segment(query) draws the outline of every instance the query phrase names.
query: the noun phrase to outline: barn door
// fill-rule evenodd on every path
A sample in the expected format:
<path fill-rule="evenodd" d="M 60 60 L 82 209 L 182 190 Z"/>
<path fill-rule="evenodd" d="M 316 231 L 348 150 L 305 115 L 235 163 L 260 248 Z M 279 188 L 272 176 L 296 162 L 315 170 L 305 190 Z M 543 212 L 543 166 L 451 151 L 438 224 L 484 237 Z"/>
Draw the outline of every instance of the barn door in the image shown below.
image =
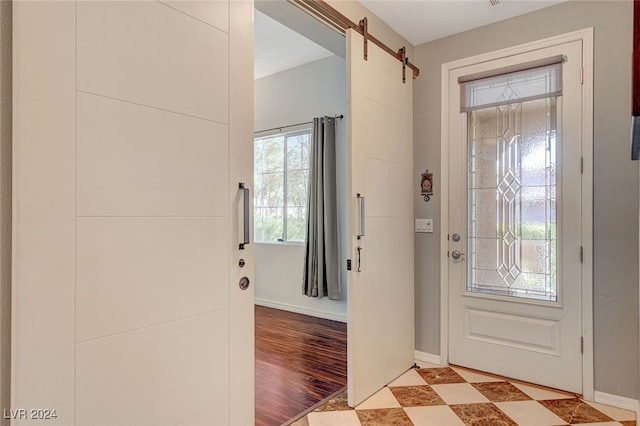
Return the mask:
<path fill-rule="evenodd" d="M 349 406 L 357 405 L 412 366 L 414 361 L 414 302 L 413 190 L 416 186 L 413 181 L 412 100 L 413 80 L 408 69 L 406 82 L 402 82 L 402 63 L 370 42 L 368 46 L 368 60 L 363 59 L 363 37 L 352 30 L 347 30 L 347 81 L 351 179 L 348 192 L 350 196 L 352 235 L 351 243 L 352 265 L 348 287 L 348 390 Z"/>
<path fill-rule="evenodd" d="M 252 2 L 97 2 L 14 2 L 14 243 L 12 381 L 12 407 L 40 408 L 48 411 L 28 412 L 13 424 L 32 424 L 33 415 L 47 417 L 49 425 L 156 425 L 253 424 L 253 291 L 238 288 L 240 276 L 252 277 L 252 246 L 239 250 L 243 192 L 239 190 L 239 181 L 252 182 Z M 243 270 L 238 265 L 240 256 L 248 262 Z"/>

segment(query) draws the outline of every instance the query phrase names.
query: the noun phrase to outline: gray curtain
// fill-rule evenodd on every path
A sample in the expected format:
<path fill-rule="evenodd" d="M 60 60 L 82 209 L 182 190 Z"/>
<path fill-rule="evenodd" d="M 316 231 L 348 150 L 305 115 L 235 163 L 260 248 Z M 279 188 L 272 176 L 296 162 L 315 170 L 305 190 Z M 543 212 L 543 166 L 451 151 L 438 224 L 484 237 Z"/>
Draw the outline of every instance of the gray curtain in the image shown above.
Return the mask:
<path fill-rule="evenodd" d="M 337 209 L 335 117 L 314 118 L 313 125 L 309 173 L 309 194 L 307 207 L 307 225 L 305 262 L 303 282 L 303 294 L 312 297 L 326 297 L 336 300 L 341 299 L 341 289 L 339 267 Z"/>

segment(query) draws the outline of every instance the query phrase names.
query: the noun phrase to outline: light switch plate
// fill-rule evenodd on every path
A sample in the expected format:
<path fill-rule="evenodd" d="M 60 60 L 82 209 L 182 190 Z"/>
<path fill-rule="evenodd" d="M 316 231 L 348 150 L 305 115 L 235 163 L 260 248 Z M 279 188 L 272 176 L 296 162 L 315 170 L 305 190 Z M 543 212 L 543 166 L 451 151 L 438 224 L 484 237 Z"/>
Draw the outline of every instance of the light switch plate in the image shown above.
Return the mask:
<path fill-rule="evenodd" d="M 415 219 L 415 232 L 420 233 L 433 233 L 433 220 L 431 219 Z"/>
<path fill-rule="evenodd" d="M 424 219 L 425 226 L 424 227 L 425 231 L 423 232 L 432 233 L 433 233 L 433 219 Z"/>

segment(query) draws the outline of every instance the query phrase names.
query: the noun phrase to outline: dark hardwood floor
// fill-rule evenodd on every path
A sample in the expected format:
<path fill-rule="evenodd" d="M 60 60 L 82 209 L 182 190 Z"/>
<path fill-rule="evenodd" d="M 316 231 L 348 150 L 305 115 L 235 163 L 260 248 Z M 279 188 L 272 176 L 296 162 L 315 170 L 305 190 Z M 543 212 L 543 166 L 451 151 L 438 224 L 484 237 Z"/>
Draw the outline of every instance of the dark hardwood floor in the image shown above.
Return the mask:
<path fill-rule="evenodd" d="M 255 382 L 256 426 L 278 426 L 294 417 L 339 390 L 346 385 L 346 367 L 347 339 L 346 324 L 337 322 L 260 306 L 255 306 Z"/>

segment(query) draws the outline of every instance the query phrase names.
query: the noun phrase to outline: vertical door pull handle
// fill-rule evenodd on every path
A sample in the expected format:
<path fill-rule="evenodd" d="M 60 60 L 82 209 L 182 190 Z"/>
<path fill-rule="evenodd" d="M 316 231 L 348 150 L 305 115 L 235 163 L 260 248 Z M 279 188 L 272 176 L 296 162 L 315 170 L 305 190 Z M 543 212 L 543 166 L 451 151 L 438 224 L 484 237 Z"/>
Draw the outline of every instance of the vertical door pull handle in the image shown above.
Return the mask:
<path fill-rule="evenodd" d="M 359 192 L 357 195 L 358 206 L 359 218 L 359 228 L 357 237 L 359 239 L 364 236 L 365 236 L 365 199 Z"/>
<path fill-rule="evenodd" d="M 239 188 L 243 193 L 243 241 L 239 245 L 239 250 L 244 250 L 246 245 L 250 243 L 250 210 L 249 212 L 250 204 L 250 190 L 246 187 L 244 182 L 239 182 Z"/>

